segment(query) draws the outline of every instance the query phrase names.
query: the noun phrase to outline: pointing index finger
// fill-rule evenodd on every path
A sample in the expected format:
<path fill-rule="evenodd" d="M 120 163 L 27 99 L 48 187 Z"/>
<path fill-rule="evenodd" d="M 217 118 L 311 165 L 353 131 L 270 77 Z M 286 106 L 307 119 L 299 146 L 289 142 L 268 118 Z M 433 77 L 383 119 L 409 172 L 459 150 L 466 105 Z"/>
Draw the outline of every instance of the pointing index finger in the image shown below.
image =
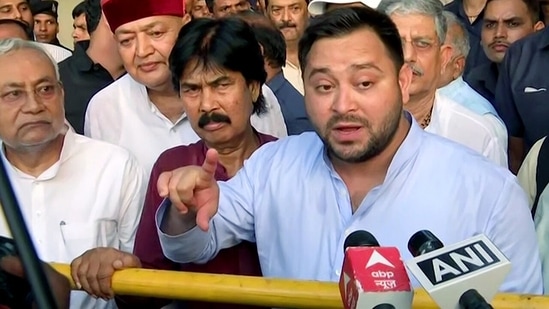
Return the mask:
<path fill-rule="evenodd" d="M 218 162 L 218 154 L 216 150 L 214 149 L 208 149 L 207 154 L 206 152 L 206 157 L 202 166 L 203 171 L 207 173 L 208 179 L 203 179 L 208 181 L 214 178 L 214 177 Z"/>

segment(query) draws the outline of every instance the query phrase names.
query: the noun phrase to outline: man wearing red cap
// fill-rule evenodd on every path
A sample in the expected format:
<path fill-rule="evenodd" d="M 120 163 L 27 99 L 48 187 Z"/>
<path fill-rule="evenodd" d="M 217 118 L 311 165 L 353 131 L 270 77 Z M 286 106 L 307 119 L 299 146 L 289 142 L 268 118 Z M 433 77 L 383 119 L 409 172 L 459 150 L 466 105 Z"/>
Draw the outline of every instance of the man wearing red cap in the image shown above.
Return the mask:
<path fill-rule="evenodd" d="M 178 95 L 171 84 L 171 77 L 168 65 L 168 58 L 177 38 L 178 33 L 183 24 L 190 20 L 191 16 L 185 13 L 184 2 L 180 0 L 143 0 L 136 6 L 134 0 L 109 0 L 103 3 L 103 11 L 118 43 L 118 49 L 128 75 L 124 76 L 95 95 L 90 101 L 85 118 L 84 130 L 86 135 L 123 146 L 136 156 L 146 172 L 150 172 L 155 161 L 162 152 L 173 147 L 193 143 L 200 140 L 187 120 L 183 106 Z M 285 137 L 287 133 L 278 102 L 274 97 L 275 103 L 268 102 L 269 111 L 255 127 L 258 131 L 278 137 Z"/>

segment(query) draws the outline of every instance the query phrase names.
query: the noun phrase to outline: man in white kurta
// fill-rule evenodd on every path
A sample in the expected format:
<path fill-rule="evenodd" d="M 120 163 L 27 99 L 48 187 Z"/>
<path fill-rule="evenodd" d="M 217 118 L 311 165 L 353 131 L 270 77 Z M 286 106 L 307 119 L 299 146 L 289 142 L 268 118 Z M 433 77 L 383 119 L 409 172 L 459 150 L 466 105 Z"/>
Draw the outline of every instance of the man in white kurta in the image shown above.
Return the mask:
<path fill-rule="evenodd" d="M 130 12 L 126 9 L 134 5 L 133 0 L 112 0 L 103 4 L 103 11 L 115 36 L 119 43 L 119 52 L 128 74 L 99 92 L 91 99 L 86 113 L 84 129 L 86 135 L 122 146 L 135 156 L 148 173 L 156 160 L 163 151 L 176 146 L 190 144 L 199 140 L 187 120 L 177 93 L 174 91 L 168 66 L 168 58 L 184 19 L 183 1 L 177 0 L 156 1 L 150 0 L 147 9 L 143 9 L 139 12 Z M 265 86 L 262 90 L 267 102 L 268 111 L 260 117 L 254 116 L 251 124 L 260 132 L 280 138 L 287 136 L 287 130 L 279 104 L 272 91 Z M 150 39 L 149 32 L 142 30 L 149 26 L 161 24 L 164 29 L 169 29 L 161 37 Z M 181 109 L 177 117 L 168 117 L 166 111 Z M 157 64 L 146 66 L 142 65 L 153 61 Z M 151 93 L 155 93 L 160 99 L 153 99 Z"/>
<path fill-rule="evenodd" d="M 452 55 L 452 48 L 445 43 L 447 25 L 443 12 L 443 6 L 439 0 L 382 0 L 377 9 L 391 17 L 392 21 L 396 24 L 402 41 L 405 61 L 412 68 L 413 78 L 410 88 L 410 99 L 404 107 L 412 114 L 421 127 L 432 133 L 445 137 L 475 150 L 499 165 L 507 166 L 506 139 L 501 137 L 503 128 L 498 121 L 481 116 L 449 99 L 438 95 L 436 91 L 441 75 L 441 69 L 450 59 Z"/>
<path fill-rule="evenodd" d="M 498 119 L 494 117 L 485 117 L 446 97 L 437 93 L 432 107 L 430 123 L 425 127 L 425 131 L 439 135 L 466 146 L 482 154 L 495 163 L 504 167 L 508 167 L 507 150 L 507 140 L 505 127 L 503 127 Z"/>
<path fill-rule="evenodd" d="M 26 224 L 39 256 L 43 261 L 68 263 L 89 249 L 101 246 L 112 247 L 132 253 L 136 229 L 139 222 L 145 191 L 144 172 L 128 151 L 118 146 L 78 135 L 65 124 L 63 93 L 55 60 L 36 43 L 15 39 L 0 41 L 0 67 L 3 73 L 0 79 L 0 138 L 2 142 L 0 157 L 11 182 Z M 82 292 L 73 292 L 71 299 L 71 308 L 116 308 L 114 303 L 95 299 Z M 0 223 L 0 235 L 10 237 L 10 231 L 4 219 Z"/>

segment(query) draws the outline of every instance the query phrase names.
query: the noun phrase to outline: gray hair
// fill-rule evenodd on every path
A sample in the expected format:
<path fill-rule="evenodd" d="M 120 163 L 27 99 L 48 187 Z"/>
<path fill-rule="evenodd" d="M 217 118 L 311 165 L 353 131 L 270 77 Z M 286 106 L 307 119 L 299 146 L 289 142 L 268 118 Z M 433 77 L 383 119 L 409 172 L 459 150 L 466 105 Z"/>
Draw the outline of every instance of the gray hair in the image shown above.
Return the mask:
<path fill-rule="evenodd" d="M 434 18 L 435 25 L 435 29 L 438 39 L 442 45 L 445 41 L 447 26 L 446 19 L 443 13 L 444 9 L 442 2 L 439 0 L 382 0 L 378 6 L 377 10 L 384 13 L 389 16 L 395 14 L 415 14 L 426 15 Z"/>
<path fill-rule="evenodd" d="M 41 44 L 31 41 L 24 40 L 17 38 L 10 38 L 6 39 L 0 39 L 0 57 L 13 52 L 21 50 L 28 49 L 36 51 L 44 56 L 50 60 L 51 64 L 54 68 L 57 81 L 60 81 L 60 77 L 59 70 L 57 63 L 49 53 L 43 48 Z"/>
<path fill-rule="evenodd" d="M 467 58 L 470 50 L 469 37 L 468 33 L 464 25 L 453 12 L 445 11 L 443 13 L 446 19 L 447 23 L 448 31 L 454 26 L 458 27 L 461 33 L 453 37 L 450 43 L 452 47 L 455 50 L 454 55 L 461 55 Z"/>

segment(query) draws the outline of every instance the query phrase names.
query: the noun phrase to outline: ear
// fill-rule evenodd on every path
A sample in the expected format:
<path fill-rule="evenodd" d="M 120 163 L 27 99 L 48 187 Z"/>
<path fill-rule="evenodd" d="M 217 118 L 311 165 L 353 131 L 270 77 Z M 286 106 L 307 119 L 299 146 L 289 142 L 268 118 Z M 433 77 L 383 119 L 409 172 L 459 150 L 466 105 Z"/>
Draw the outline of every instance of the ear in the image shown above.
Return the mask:
<path fill-rule="evenodd" d="M 459 56 L 454 59 L 454 69 L 453 78 L 456 79 L 463 74 L 465 67 L 466 62 L 466 58 L 462 55 Z"/>
<path fill-rule="evenodd" d="M 189 14 L 187 13 L 183 16 L 182 21 L 183 26 L 190 22 L 192 20 L 192 16 Z"/>
<path fill-rule="evenodd" d="M 446 44 L 442 44 L 440 48 L 440 57 L 441 61 L 440 62 L 441 68 L 445 68 L 451 60 L 453 52 L 452 48 L 451 46 Z"/>
<path fill-rule="evenodd" d="M 534 26 L 534 31 L 538 31 L 544 29 L 545 27 L 545 25 L 543 21 L 538 21 Z"/>
<path fill-rule="evenodd" d="M 261 88 L 260 83 L 256 81 L 252 81 L 248 86 L 252 97 L 252 101 L 255 102 L 258 100 L 260 93 Z"/>
<path fill-rule="evenodd" d="M 400 88 L 401 91 L 403 104 L 406 104 L 409 100 L 409 88 L 411 84 L 413 76 L 411 67 L 406 63 L 401 67 L 401 68 L 398 75 L 398 79 Z"/>

